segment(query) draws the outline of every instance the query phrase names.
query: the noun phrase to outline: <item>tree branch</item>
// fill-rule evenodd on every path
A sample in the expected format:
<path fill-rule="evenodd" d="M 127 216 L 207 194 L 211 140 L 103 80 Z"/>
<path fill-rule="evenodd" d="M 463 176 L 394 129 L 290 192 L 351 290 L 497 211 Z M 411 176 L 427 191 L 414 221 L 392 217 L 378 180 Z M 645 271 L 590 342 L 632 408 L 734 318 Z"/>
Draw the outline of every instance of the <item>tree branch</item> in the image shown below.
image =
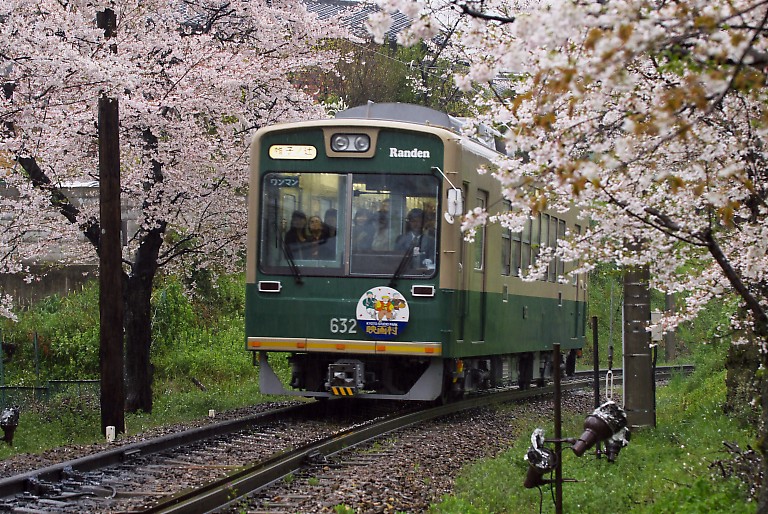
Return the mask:
<path fill-rule="evenodd" d="M 489 21 L 495 21 L 504 24 L 512 23 L 515 21 L 515 17 L 511 17 L 487 14 L 477 10 L 471 8 L 465 3 L 461 4 L 457 4 L 462 13 L 475 18 L 484 20 Z"/>
<path fill-rule="evenodd" d="M 768 316 L 757 298 L 751 292 L 741 279 L 739 275 L 733 268 L 715 239 L 711 228 L 707 228 L 701 233 L 699 237 L 705 244 L 711 254 L 722 270 L 731 285 L 745 302 L 748 308 L 752 313 L 757 323 L 754 330 L 765 338 L 768 327 Z"/>
<path fill-rule="evenodd" d="M 59 209 L 62 215 L 72 224 L 78 223 L 78 217 L 81 211 L 73 204 L 72 204 L 66 194 L 58 187 L 53 185 L 52 181 L 39 166 L 34 157 L 17 157 L 17 161 L 27 173 L 34 186 L 49 193 L 50 197 L 51 205 Z M 94 217 L 79 225 L 85 236 L 98 251 L 100 247 L 100 233 L 99 222 Z"/>

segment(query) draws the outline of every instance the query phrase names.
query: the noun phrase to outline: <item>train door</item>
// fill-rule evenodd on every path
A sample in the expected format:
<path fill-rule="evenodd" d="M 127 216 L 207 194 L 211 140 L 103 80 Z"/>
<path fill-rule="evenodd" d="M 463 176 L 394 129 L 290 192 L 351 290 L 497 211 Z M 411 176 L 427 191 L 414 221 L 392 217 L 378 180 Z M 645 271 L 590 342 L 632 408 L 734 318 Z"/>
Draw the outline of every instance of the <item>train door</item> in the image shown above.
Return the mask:
<path fill-rule="evenodd" d="M 465 341 L 475 344 L 484 343 L 485 339 L 486 312 L 487 268 L 486 262 L 487 252 L 486 229 L 484 225 L 477 230 L 474 242 L 469 245 L 469 252 L 466 263 L 470 269 L 468 271 L 468 299 Z M 486 208 L 489 194 L 485 191 L 477 190 L 474 207 Z"/>

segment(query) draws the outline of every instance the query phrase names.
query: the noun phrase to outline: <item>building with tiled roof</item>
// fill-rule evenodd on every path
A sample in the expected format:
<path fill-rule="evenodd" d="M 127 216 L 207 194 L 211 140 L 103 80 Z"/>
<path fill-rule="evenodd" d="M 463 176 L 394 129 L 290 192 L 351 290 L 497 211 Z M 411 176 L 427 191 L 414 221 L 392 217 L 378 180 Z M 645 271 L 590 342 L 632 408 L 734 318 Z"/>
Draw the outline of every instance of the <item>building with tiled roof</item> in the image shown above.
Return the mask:
<path fill-rule="evenodd" d="M 356 0 L 304 0 L 308 10 L 313 13 L 317 13 L 321 20 L 329 20 L 336 19 L 339 23 L 348 28 L 354 36 L 368 40 L 372 37 L 365 27 L 365 23 L 370 15 L 381 10 L 379 6 L 370 2 L 363 2 Z M 391 15 L 392 24 L 388 33 L 388 39 L 394 41 L 397 33 L 410 26 L 410 19 L 401 12 L 397 11 Z"/>

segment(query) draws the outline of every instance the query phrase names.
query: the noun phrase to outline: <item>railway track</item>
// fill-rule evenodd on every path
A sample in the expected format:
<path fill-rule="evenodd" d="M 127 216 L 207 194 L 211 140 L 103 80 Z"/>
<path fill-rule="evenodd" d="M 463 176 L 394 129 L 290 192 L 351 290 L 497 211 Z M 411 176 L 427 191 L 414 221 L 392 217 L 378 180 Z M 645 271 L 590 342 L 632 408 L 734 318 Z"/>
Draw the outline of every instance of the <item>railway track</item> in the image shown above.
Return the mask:
<path fill-rule="evenodd" d="M 550 395 L 553 391 L 552 385 L 524 390 L 515 389 L 474 396 L 467 399 L 402 415 L 394 415 L 375 424 L 364 427 L 354 427 L 344 433 L 295 450 L 286 455 L 277 457 L 269 462 L 257 463 L 217 482 L 213 482 L 200 489 L 184 492 L 163 500 L 147 511 L 161 513 L 189 513 L 211 511 L 236 502 L 239 497 L 264 487 L 304 465 L 391 432 L 448 415 L 501 403 L 524 400 L 532 397 Z M 592 386 L 594 379 L 592 371 L 579 372 L 570 380 L 561 385 L 565 392 Z M 693 370 L 692 366 L 658 368 L 656 375 L 658 380 L 667 380 L 675 373 L 687 373 Z M 621 370 L 615 370 L 614 384 L 621 385 Z M 607 372 L 603 371 L 600 378 L 605 378 Z"/>
<path fill-rule="evenodd" d="M 278 410 L 123 447 L 6 479 L 0 481 L 0 509 L 19 512 L 204 512 L 218 509 L 303 467 L 321 464 L 329 457 L 344 450 L 389 433 L 452 414 L 496 404 L 551 394 L 552 387 L 539 387 L 521 391 L 516 389 L 479 395 L 454 403 L 425 409 L 405 411 L 403 403 L 376 402 L 374 412 L 360 406 L 352 416 L 333 413 L 333 405 L 342 401 L 317 402 Z M 590 371 L 562 384 L 564 391 L 592 386 L 593 378 Z M 614 370 L 614 383 L 620 384 L 620 370 Z M 663 380 L 665 371 L 660 367 L 656 377 Z"/>

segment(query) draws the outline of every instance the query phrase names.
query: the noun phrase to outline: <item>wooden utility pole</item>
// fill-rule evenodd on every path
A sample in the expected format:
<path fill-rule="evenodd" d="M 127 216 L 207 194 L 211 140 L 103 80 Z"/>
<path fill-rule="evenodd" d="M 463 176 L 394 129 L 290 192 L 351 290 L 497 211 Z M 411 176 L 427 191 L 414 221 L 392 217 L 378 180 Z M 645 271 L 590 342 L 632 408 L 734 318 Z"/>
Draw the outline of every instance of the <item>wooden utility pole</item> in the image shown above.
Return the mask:
<path fill-rule="evenodd" d="M 100 235 L 99 241 L 100 275 L 100 376 L 101 395 L 100 399 L 102 430 L 106 435 L 107 426 L 114 426 L 116 433 L 125 433 L 124 404 L 125 400 L 123 341 L 123 330 L 124 304 L 122 290 L 121 203 L 120 190 L 119 104 L 117 100 L 102 94 L 98 101 L 98 133 L 99 147 Z M 106 39 L 113 37 L 116 25 L 115 11 L 108 9 L 97 14 L 97 25 L 104 30 Z M 111 50 L 116 53 L 116 45 L 111 45 Z"/>
<path fill-rule="evenodd" d="M 563 490 L 562 486 L 563 482 L 562 469 L 562 423 L 561 400 L 561 377 L 560 362 L 561 356 L 560 343 L 553 343 L 553 374 L 555 398 L 554 403 L 554 425 L 555 453 L 557 456 L 557 465 L 555 469 L 555 510 L 556 514 L 563 514 Z"/>

